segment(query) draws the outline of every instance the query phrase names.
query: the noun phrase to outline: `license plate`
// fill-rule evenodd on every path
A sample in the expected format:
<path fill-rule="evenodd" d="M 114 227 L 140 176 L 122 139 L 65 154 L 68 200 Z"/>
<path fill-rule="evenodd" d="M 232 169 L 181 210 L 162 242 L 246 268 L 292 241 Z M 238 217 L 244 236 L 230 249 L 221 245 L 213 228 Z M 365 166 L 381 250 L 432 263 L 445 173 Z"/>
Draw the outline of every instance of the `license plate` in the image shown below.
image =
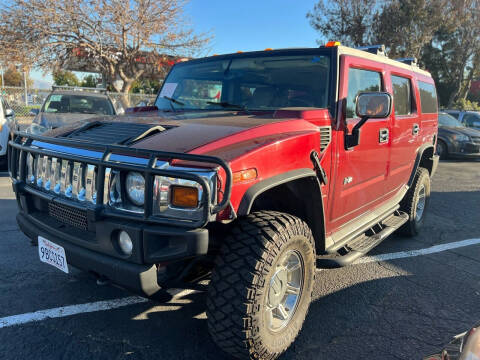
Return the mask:
<path fill-rule="evenodd" d="M 39 257 L 41 261 L 48 264 L 53 266 L 66 273 L 68 273 L 68 267 L 65 252 L 63 247 L 56 244 L 40 236 L 38 238 L 38 245 Z"/>

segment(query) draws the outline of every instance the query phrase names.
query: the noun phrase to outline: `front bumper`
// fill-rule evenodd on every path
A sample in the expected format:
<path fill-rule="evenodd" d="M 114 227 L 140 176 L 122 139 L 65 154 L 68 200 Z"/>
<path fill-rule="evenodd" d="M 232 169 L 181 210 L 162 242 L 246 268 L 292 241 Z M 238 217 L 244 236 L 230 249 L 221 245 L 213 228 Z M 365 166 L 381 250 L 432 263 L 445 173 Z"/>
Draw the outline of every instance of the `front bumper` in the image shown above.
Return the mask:
<path fill-rule="evenodd" d="M 449 151 L 449 156 L 453 157 L 462 158 L 480 158 L 480 144 L 468 142 L 464 142 L 466 143 L 457 143 L 453 145 Z"/>
<path fill-rule="evenodd" d="M 224 160 L 216 157 L 132 148 L 125 145 L 108 145 L 55 137 L 48 137 L 16 132 L 14 140 L 9 142 L 10 149 L 8 159 L 9 170 L 20 212 L 16 218 L 22 231 L 35 242 L 41 236 L 64 247 L 68 264 L 106 277 L 116 284 L 144 295 L 152 295 L 180 272 L 179 278 L 189 268 L 182 269 L 189 259 L 207 254 L 209 245 L 209 232 L 205 227 L 214 216 L 228 206 L 231 192 L 232 174 L 230 167 Z M 146 201 L 140 214 L 135 212 L 121 211 L 110 206 L 109 195 L 110 174 L 115 171 L 125 173 L 131 171 L 140 172 L 145 178 L 145 199 L 154 199 L 156 176 L 193 181 L 201 185 L 203 195 L 199 204 L 202 210 L 202 218 L 184 219 L 159 215 L 154 210 L 153 201 Z M 204 177 L 183 167 L 163 168 L 165 164 L 179 161 L 199 164 L 200 168 L 220 168 L 224 177 L 223 197 L 217 204 L 210 195 L 212 188 Z M 131 255 L 125 255 L 120 249 L 118 238 L 121 231 L 126 231 L 132 240 L 133 247 Z"/>
<path fill-rule="evenodd" d="M 68 264 L 86 271 L 92 272 L 107 278 L 116 284 L 144 296 L 150 296 L 160 290 L 158 278 L 158 269 L 172 262 L 183 260 L 207 254 L 209 239 L 208 229 L 182 229 L 165 226 L 126 222 L 105 219 L 97 223 L 95 231 L 83 231 L 60 222 L 48 216 L 32 206 L 32 202 L 23 195 L 19 195 L 18 200 L 21 210 L 17 216 L 17 222 L 20 228 L 32 241 L 37 242 L 39 235 L 63 247 L 65 251 Z M 123 255 L 116 244 L 116 234 L 122 230 L 127 231 L 131 237 L 135 249 L 130 257 Z"/>

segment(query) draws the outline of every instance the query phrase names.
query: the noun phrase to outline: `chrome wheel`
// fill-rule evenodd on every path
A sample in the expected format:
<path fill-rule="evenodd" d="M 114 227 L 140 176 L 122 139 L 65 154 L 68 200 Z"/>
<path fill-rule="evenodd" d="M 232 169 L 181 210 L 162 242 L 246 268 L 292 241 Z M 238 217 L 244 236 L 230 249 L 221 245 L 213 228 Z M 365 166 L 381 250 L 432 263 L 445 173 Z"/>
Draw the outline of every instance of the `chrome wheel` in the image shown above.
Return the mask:
<path fill-rule="evenodd" d="M 418 195 L 418 199 L 416 208 L 415 219 L 418 223 L 422 218 L 425 207 L 426 199 L 426 194 L 425 187 L 426 186 L 422 185 L 419 191 Z"/>
<path fill-rule="evenodd" d="M 300 299 L 303 286 L 304 266 L 300 253 L 294 250 L 288 250 L 276 265 L 275 272 L 270 281 L 266 297 L 265 316 L 265 322 L 268 328 L 273 332 L 278 331 L 286 326 L 295 312 Z"/>

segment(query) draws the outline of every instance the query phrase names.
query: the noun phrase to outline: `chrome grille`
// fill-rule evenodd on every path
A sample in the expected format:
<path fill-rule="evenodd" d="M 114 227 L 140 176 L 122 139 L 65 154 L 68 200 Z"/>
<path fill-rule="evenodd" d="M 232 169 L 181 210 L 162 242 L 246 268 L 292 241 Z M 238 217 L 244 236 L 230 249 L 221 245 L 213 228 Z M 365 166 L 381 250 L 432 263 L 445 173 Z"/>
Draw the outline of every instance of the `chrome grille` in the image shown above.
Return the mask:
<path fill-rule="evenodd" d="M 331 142 L 331 127 L 329 126 L 321 126 L 323 127 L 319 127 L 320 135 L 320 151 L 323 152 Z"/>
<path fill-rule="evenodd" d="M 156 223 L 195 228 L 204 226 L 229 205 L 232 185 L 232 173 L 228 164 L 218 157 L 158 151 L 92 143 L 84 150 L 85 142 L 68 139 L 53 138 L 16 132 L 14 140 L 9 142 L 9 172 L 16 191 L 33 195 L 35 199 L 39 198 L 50 202 L 52 197 L 64 197 L 73 201 L 52 201 L 81 210 L 83 204 L 86 211 L 92 211 L 94 206 L 84 206 L 95 202 L 95 209 L 91 213 L 94 218 L 110 215 L 120 216 L 138 221 L 140 214 L 143 218 Z M 159 212 L 153 204 L 154 188 L 158 177 L 177 179 L 198 184 L 201 188 L 201 205 L 194 209 L 177 209 L 164 204 L 168 197 L 163 188 L 160 189 L 159 204 Z M 146 180 L 145 195 L 146 202 L 143 207 L 133 206 L 128 197 L 122 196 L 126 189 L 119 179 L 130 171 L 137 171 L 143 174 Z M 176 160 L 208 164 L 204 168 L 177 166 L 170 164 Z M 224 178 L 219 182 L 217 170 L 223 168 Z M 219 201 L 217 195 L 220 190 L 224 194 Z M 217 189 L 220 184 L 224 190 Z"/>
<path fill-rule="evenodd" d="M 27 182 L 37 188 L 83 202 L 88 201 L 92 203 L 96 203 L 96 180 L 97 168 L 93 165 L 70 161 L 54 157 L 50 157 L 39 155 L 27 154 L 26 165 Z"/>
<path fill-rule="evenodd" d="M 471 138 L 473 142 L 473 143 L 477 144 L 480 144 L 480 136 L 471 136 Z"/>

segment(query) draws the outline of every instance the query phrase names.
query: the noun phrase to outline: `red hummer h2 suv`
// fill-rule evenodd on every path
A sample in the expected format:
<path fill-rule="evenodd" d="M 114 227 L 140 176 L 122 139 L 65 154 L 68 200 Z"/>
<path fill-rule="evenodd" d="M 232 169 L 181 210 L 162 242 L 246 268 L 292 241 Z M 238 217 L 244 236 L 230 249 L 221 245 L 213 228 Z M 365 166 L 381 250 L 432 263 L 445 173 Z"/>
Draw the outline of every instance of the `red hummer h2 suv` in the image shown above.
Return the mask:
<path fill-rule="evenodd" d="M 439 161 L 434 152 L 437 134 L 437 101 L 434 83 L 429 73 L 420 69 L 412 59 L 390 60 L 379 47 L 354 49 L 334 44 L 318 48 L 271 50 L 215 56 L 177 63 L 168 74 L 153 107 L 134 108 L 124 116 L 90 119 L 35 135 L 19 132 L 10 144 L 9 168 L 19 208 L 17 219 L 20 229 L 39 246 L 40 260 L 67 272 L 70 264 L 148 297 L 170 287 L 188 286 L 189 281 L 208 278 L 207 311 L 209 333 L 221 349 L 238 358 L 273 359 L 286 350 L 298 335 L 307 314 L 317 269 L 343 266 L 353 262 L 397 230 L 410 237 L 420 232 L 429 203 L 430 181 Z"/>

